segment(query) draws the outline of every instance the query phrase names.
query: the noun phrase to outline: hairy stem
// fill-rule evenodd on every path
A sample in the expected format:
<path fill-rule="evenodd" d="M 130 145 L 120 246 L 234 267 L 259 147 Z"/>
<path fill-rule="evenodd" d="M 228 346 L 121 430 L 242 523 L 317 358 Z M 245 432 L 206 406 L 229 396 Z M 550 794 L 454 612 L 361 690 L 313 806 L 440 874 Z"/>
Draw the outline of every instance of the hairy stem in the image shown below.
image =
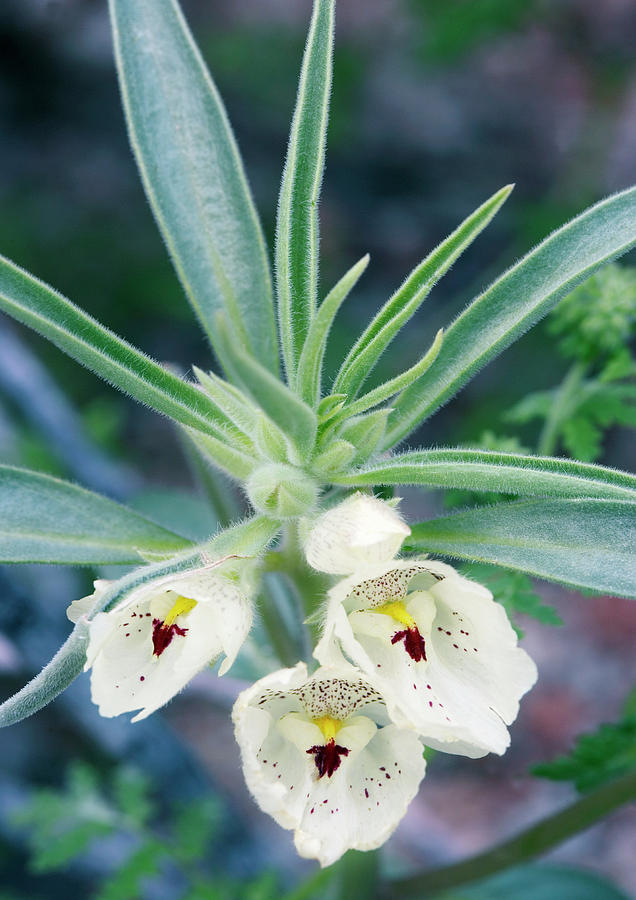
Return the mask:
<path fill-rule="evenodd" d="M 636 771 L 598 788 L 556 814 L 550 816 L 490 850 L 456 864 L 432 870 L 407 878 L 393 881 L 387 893 L 387 898 L 427 897 L 442 891 L 485 878 L 499 872 L 529 861 L 589 827 L 625 803 L 636 800 Z"/>
<path fill-rule="evenodd" d="M 587 370 L 586 366 L 580 362 L 576 362 L 571 367 L 556 392 L 554 400 L 543 426 L 539 439 L 537 450 L 539 456 L 553 456 L 558 446 L 560 431 L 563 421 L 567 418 Z"/>

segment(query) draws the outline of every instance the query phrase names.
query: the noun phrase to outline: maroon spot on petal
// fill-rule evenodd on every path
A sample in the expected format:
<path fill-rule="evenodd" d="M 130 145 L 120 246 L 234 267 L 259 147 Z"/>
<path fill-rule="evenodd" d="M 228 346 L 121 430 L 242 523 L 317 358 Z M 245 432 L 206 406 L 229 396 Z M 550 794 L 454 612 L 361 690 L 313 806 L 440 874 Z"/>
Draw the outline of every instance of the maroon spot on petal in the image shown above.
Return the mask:
<path fill-rule="evenodd" d="M 153 632 L 152 636 L 153 650 L 153 655 L 159 657 L 171 643 L 175 635 L 184 636 L 189 629 L 180 627 L 174 623 L 166 627 L 163 621 L 155 618 L 153 621 Z"/>
<path fill-rule="evenodd" d="M 349 749 L 336 744 L 332 737 L 325 745 L 314 745 L 305 752 L 308 754 L 313 754 L 315 763 L 318 770 L 318 777 L 321 778 L 326 774 L 330 778 L 339 767 L 341 761 L 340 756 L 349 756 Z"/>
<path fill-rule="evenodd" d="M 143 676 L 140 676 L 140 680 L 141 682 L 145 681 L 145 676 L 141 675 Z"/>
<path fill-rule="evenodd" d="M 368 800 L 369 797 L 369 794 L 368 789 L 365 788 L 364 792 L 365 796 Z"/>
<path fill-rule="evenodd" d="M 391 640 L 391 644 L 395 644 L 401 641 L 404 641 L 404 648 L 409 656 L 415 661 L 427 660 L 425 646 L 425 642 L 420 633 L 416 625 L 401 631 L 394 634 Z"/>

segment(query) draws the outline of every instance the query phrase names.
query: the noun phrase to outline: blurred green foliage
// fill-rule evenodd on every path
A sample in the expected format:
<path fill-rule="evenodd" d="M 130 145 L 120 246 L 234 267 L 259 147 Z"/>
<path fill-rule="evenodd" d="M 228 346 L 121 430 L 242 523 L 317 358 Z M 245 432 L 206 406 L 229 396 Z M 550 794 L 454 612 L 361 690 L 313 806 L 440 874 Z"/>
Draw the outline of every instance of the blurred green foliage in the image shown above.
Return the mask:
<path fill-rule="evenodd" d="M 572 782 L 578 791 L 585 792 L 592 790 L 618 777 L 636 769 L 636 689 L 630 695 L 625 705 L 622 716 L 616 723 L 603 723 L 595 732 L 579 736 L 570 754 L 559 757 L 551 762 L 539 764 L 531 769 L 534 775 L 551 780 Z"/>
<path fill-rule="evenodd" d="M 100 882 L 91 900 L 143 900 L 146 885 L 152 880 L 171 874 L 171 882 L 181 885 L 173 895 L 181 900 L 279 900 L 280 886 L 274 873 L 266 872 L 255 878 L 234 878 L 215 870 L 211 862 L 215 842 L 223 827 L 223 811 L 219 803 L 210 798 L 186 804 L 174 803 L 167 809 L 160 810 L 150 782 L 138 771 L 125 767 L 118 767 L 106 778 L 84 762 L 69 765 L 64 785 L 59 790 L 47 789 L 35 790 L 27 803 L 14 817 L 15 826 L 23 830 L 30 852 L 29 867 L 33 873 L 41 874 L 55 870 L 67 870 L 71 864 L 99 853 L 103 842 L 118 838 L 128 849 L 121 861 L 111 851 L 102 855 L 111 862 L 100 867 Z"/>

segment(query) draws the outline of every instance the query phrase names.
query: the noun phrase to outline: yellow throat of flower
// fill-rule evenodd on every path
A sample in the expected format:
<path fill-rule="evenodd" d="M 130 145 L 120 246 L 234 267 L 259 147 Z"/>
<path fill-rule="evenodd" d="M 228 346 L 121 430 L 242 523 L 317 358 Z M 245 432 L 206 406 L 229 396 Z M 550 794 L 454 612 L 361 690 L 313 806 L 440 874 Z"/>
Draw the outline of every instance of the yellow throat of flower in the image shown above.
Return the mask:
<path fill-rule="evenodd" d="M 325 715 L 312 720 L 313 724 L 317 725 L 323 734 L 326 742 L 334 739 L 336 734 L 343 725 L 342 721 L 332 718 L 331 716 Z"/>
<path fill-rule="evenodd" d="M 173 606 L 168 613 L 163 621 L 163 627 L 168 628 L 174 623 L 179 616 L 188 613 L 196 607 L 197 603 L 195 600 L 179 595 L 176 600 Z"/>
<path fill-rule="evenodd" d="M 416 623 L 412 616 L 407 612 L 403 601 L 391 601 L 376 607 L 373 607 L 370 611 L 374 613 L 378 613 L 389 616 L 401 624 L 410 629 L 416 627 Z"/>

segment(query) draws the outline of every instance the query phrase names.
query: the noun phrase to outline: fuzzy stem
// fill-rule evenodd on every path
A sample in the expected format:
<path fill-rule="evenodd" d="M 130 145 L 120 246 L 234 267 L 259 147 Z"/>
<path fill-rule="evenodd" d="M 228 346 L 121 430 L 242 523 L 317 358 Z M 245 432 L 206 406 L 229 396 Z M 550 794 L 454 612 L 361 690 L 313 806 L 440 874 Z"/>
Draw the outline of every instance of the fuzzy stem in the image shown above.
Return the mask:
<path fill-rule="evenodd" d="M 427 871 L 417 875 L 393 881 L 386 894 L 387 898 L 427 897 L 442 891 L 485 878 L 499 872 L 529 861 L 589 827 L 625 803 L 636 799 L 636 772 L 632 772 L 598 788 L 564 809 L 521 832 L 514 837 L 485 852 L 453 865 Z"/>

